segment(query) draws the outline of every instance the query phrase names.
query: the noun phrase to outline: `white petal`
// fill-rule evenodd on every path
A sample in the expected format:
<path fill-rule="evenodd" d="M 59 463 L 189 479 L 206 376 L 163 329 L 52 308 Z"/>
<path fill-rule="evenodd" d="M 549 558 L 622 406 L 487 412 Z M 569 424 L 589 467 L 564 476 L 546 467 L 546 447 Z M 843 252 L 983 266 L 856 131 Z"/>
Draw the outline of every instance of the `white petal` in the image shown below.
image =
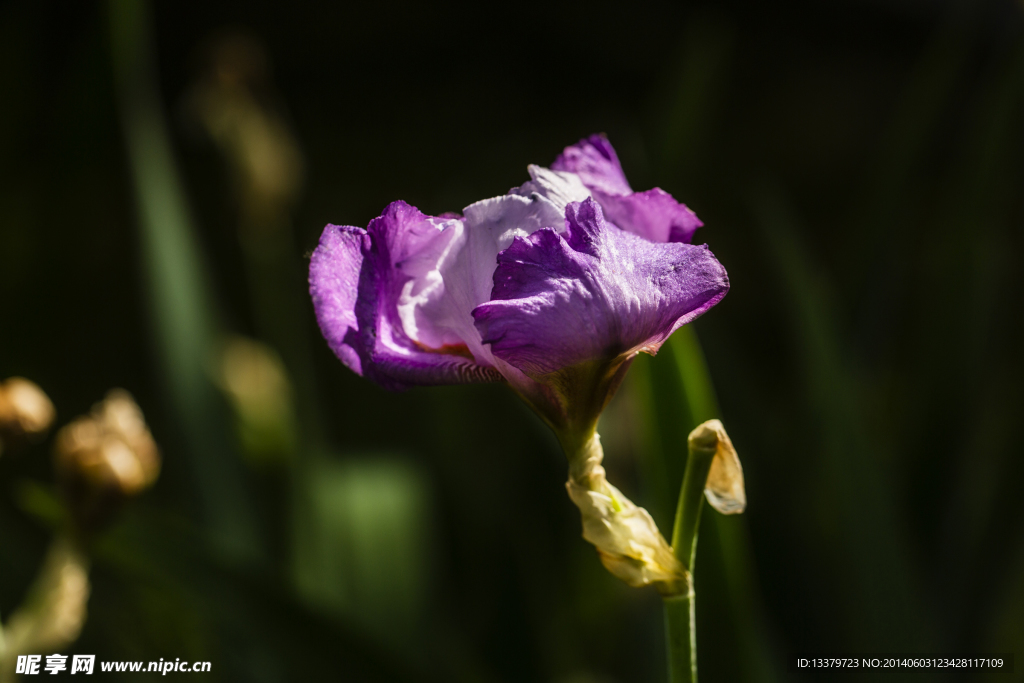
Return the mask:
<path fill-rule="evenodd" d="M 464 232 L 452 241 L 446 258 L 439 262 L 437 273 L 443 287 L 443 296 L 433 296 L 416 304 L 418 319 L 428 318 L 441 339 L 455 338 L 464 341 L 478 362 L 494 365 L 490 351 L 482 345 L 471 314 L 473 309 L 490 299 L 498 252 L 508 247 L 516 236 L 525 236 L 543 227 L 553 227 L 564 231 L 564 216 L 552 202 L 535 193 L 529 197 L 506 195 L 480 201 L 465 207 Z"/>
<path fill-rule="evenodd" d="M 422 249 L 404 260 L 396 266 L 412 279 L 406 282 L 397 303 L 398 313 L 405 331 L 410 338 L 429 348 L 439 349 L 446 345 L 460 344 L 464 341 L 451 330 L 433 320 L 428 311 L 432 305 L 445 299 L 445 285 L 440 271 L 454 256 L 463 242 L 464 224 L 460 221 L 429 218 L 428 222 L 438 229 L 437 235 L 424 245 Z"/>
<path fill-rule="evenodd" d="M 509 194 L 476 202 L 464 208 L 464 220 L 427 219 L 438 229 L 438 236 L 398 265 L 403 272 L 413 278 L 405 284 L 398 302 L 398 312 L 406 334 L 427 348 L 440 349 L 446 345 L 465 344 L 478 362 L 489 365 L 496 365 L 490 349 L 482 344 L 471 314 L 472 310 L 490 299 L 498 253 L 508 247 L 516 236 L 525 236 L 547 226 L 558 232 L 565 231 L 565 205 L 571 201 L 581 201 L 590 195 L 576 174 L 531 165 L 528 169 L 532 179 Z"/>
<path fill-rule="evenodd" d="M 532 179 L 509 193 L 525 196 L 535 193 L 549 200 L 564 214 L 565 207 L 569 202 L 582 201 L 591 195 L 590 191 L 586 188 L 579 176 L 574 173 L 562 171 L 556 171 L 536 165 L 529 165 L 528 171 Z"/>

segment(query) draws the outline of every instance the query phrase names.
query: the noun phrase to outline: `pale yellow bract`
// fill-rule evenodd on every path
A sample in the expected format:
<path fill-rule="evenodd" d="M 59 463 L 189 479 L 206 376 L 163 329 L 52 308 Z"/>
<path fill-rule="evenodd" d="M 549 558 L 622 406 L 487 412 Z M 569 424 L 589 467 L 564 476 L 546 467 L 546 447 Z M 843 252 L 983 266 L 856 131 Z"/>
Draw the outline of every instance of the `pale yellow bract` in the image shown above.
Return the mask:
<path fill-rule="evenodd" d="M 604 566 L 615 576 L 635 588 L 654 584 L 664 594 L 676 594 L 691 588 L 691 577 L 659 530 L 651 515 L 643 508 L 637 506 L 607 481 L 605 470 L 601 464 L 604 453 L 596 432 L 570 465 L 570 477 L 566 486 L 570 498 L 581 511 L 584 539 L 595 545 Z M 736 452 L 721 422 L 716 419 L 701 424 L 690 433 L 689 441 L 690 447 L 714 452 L 704 491 L 706 499 L 721 514 L 736 514 L 744 511 L 746 500 L 742 468 Z"/>
<path fill-rule="evenodd" d="M 677 559 L 647 510 L 637 506 L 607 481 L 605 471 L 601 464 L 604 455 L 596 432 L 586 448 L 586 457 L 572 464 L 570 479 L 566 484 L 569 496 L 581 511 L 584 538 L 596 547 L 603 564 L 613 575 L 634 587 L 659 584 L 674 585 L 687 580 L 687 571 Z"/>

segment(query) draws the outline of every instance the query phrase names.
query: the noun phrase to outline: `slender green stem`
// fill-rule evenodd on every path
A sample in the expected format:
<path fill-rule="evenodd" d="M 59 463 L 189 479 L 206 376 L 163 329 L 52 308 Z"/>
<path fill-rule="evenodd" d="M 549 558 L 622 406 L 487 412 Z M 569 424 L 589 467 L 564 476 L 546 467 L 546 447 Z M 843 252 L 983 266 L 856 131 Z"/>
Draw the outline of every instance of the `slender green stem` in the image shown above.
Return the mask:
<path fill-rule="evenodd" d="M 695 617 L 695 604 L 691 581 L 687 592 L 681 595 L 664 598 L 666 635 L 669 661 L 669 683 L 697 683 L 697 673 Z"/>
<path fill-rule="evenodd" d="M 687 590 L 682 594 L 665 598 L 666 635 L 668 647 L 670 683 L 697 683 L 697 661 L 695 599 L 692 574 L 695 561 L 699 523 L 704 501 L 704 490 L 715 451 L 714 445 L 709 449 L 707 445 L 690 441 L 689 454 L 679 499 L 672 539 L 672 547 L 677 558 L 687 570 Z"/>
<path fill-rule="evenodd" d="M 695 560 L 699 523 L 704 501 L 704 491 L 716 448 L 707 449 L 691 442 L 689 446 L 689 455 L 679 498 L 672 538 L 672 547 L 677 558 L 692 573 Z"/>

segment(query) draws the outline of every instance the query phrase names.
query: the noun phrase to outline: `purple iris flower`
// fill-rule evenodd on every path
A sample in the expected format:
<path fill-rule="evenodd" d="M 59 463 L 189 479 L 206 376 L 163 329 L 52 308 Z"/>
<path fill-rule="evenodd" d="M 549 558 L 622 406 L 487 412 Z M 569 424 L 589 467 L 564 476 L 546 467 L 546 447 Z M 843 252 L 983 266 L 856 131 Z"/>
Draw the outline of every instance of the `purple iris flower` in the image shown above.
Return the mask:
<path fill-rule="evenodd" d="M 392 390 L 422 385 L 507 381 L 555 430 L 569 453 L 592 436 L 596 421 L 637 352 L 655 353 L 673 331 L 704 313 L 724 297 L 730 285 L 725 270 L 705 245 L 689 245 L 694 231 L 702 225 L 693 212 L 659 188 L 633 193 L 610 142 L 597 134 L 565 149 L 550 167 L 528 166 L 531 180 L 503 195 L 470 204 L 461 215 L 428 216 L 402 201 L 394 202 L 366 228 L 327 225 L 310 262 L 310 291 L 321 330 L 333 351 L 350 369 Z"/>

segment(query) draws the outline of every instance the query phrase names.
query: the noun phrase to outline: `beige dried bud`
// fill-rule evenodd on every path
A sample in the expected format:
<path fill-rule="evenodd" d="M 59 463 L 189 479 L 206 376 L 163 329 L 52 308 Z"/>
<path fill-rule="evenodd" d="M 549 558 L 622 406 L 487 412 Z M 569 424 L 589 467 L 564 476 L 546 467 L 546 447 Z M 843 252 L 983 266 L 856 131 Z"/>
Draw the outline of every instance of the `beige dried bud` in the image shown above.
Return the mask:
<path fill-rule="evenodd" d="M 55 417 L 55 410 L 51 401 L 38 385 L 22 377 L 11 377 L 0 384 L 0 433 L 13 437 L 30 436 L 42 433 L 50 427 Z"/>
<path fill-rule="evenodd" d="M 694 429 L 689 436 L 690 450 L 715 451 L 705 486 L 705 498 L 721 514 L 738 514 L 743 512 L 746 506 L 745 488 L 742 467 L 735 449 L 720 420 L 714 419 L 703 423 Z"/>
<path fill-rule="evenodd" d="M 607 481 L 604 468 L 600 464 L 603 458 L 599 437 L 595 434 L 579 460 L 573 463 L 573 473 L 566 485 L 570 498 L 581 511 L 583 526 L 583 537 L 597 548 L 602 564 L 615 576 L 632 587 L 654 585 L 666 593 L 675 593 L 688 583 L 689 576 L 658 529 L 653 519 L 645 509 L 637 506 Z"/>
<path fill-rule="evenodd" d="M 193 87 L 186 100 L 186 112 L 203 128 L 229 161 L 246 220 L 245 232 L 254 229 L 271 230 L 279 227 L 288 208 L 296 198 L 303 182 L 304 164 L 301 152 L 282 112 L 272 104 L 274 98 L 265 96 L 271 91 L 267 55 L 259 41 L 252 36 L 237 33 L 223 37 L 211 46 L 208 72 Z"/>
<path fill-rule="evenodd" d="M 156 481 L 160 468 L 160 456 L 140 410 L 128 392 L 116 388 L 87 415 L 77 419 L 60 430 L 55 441 L 55 465 L 62 490 L 77 522 L 90 530 L 107 519 L 125 498 L 136 495 Z"/>

